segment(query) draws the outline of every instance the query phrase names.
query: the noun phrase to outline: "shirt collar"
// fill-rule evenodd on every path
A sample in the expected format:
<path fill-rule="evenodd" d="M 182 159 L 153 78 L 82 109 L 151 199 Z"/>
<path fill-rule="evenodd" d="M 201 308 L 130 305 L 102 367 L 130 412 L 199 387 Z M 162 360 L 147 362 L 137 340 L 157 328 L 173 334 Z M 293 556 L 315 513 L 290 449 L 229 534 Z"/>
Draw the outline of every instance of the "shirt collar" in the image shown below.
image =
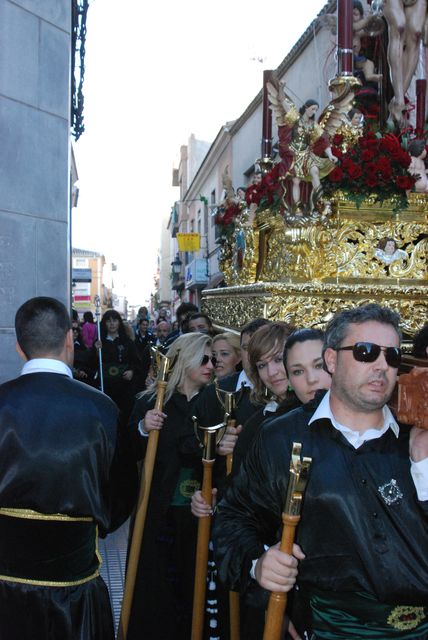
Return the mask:
<path fill-rule="evenodd" d="M 309 425 L 318 420 L 326 418 L 330 420 L 334 428 L 335 428 L 343 433 L 352 432 L 350 428 L 340 424 L 335 418 L 331 410 L 330 403 L 330 390 L 324 396 L 315 412 L 309 421 Z M 398 439 L 399 433 L 399 427 L 391 411 L 386 404 L 382 409 L 384 422 L 381 429 L 369 429 L 370 432 L 376 431 L 379 435 L 378 438 L 390 428 Z M 369 440 L 373 438 L 365 438 Z"/>
<path fill-rule="evenodd" d="M 35 358 L 26 362 L 22 368 L 21 375 L 44 372 L 66 375 L 71 378 L 73 377 L 70 368 L 63 362 L 59 360 L 47 358 Z"/>
<path fill-rule="evenodd" d="M 242 385 L 247 386 L 245 387 L 253 388 L 253 386 L 251 382 L 246 374 L 244 370 L 242 370 L 239 375 L 236 386 L 236 391 L 240 390 Z"/>

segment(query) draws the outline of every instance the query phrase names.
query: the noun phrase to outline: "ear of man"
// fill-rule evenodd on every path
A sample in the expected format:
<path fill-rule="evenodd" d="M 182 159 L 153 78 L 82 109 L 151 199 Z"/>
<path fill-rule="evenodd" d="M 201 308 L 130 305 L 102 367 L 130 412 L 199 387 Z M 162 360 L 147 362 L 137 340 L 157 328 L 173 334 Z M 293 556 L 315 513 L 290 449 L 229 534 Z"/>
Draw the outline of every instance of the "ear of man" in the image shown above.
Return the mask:
<path fill-rule="evenodd" d="M 325 370 L 331 375 L 333 375 L 335 371 L 336 367 L 337 359 L 337 351 L 331 348 L 327 348 L 325 352 L 323 357 Z"/>

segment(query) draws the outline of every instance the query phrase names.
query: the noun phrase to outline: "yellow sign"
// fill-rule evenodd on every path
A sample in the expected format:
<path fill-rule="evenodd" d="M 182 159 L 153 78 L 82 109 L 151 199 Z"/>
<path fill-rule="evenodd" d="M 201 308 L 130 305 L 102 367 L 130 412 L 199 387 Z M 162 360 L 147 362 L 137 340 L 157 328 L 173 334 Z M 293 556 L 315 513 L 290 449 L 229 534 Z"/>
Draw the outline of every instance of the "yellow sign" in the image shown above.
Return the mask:
<path fill-rule="evenodd" d="M 179 251 L 187 251 L 192 252 L 200 250 L 200 233 L 177 233 L 176 237 L 177 237 Z"/>

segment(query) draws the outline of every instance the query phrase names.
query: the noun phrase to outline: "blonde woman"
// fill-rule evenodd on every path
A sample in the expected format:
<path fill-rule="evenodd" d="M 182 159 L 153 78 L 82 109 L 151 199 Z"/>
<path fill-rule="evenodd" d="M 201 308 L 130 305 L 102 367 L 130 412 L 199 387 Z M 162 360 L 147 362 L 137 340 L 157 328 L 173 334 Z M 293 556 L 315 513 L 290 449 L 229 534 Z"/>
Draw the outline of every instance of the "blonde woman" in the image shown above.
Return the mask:
<path fill-rule="evenodd" d="M 199 488 L 202 473 L 201 450 L 192 428 L 191 419 L 194 404 L 202 388 L 211 381 L 214 370 L 210 336 L 198 333 L 188 333 L 177 338 L 166 354 L 176 360 L 166 388 L 164 411 L 155 410 L 156 382 L 141 395 L 135 405 L 130 422 L 133 433 L 137 459 L 144 459 L 149 433 L 153 430 L 160 430 L 159 440 L 135 589 L 127 639 L 132 640 L 143 637 L 149 638 L 186 640 L 190 639 L 197 524 L 190 511 L 190 503 L 193 492 Z"/>
<path fill-rule="evenodd" d="M 240 336 L 231 332 L 225 332 L 216 335 L 213 339 L 212 344 L 213 354 L 216 360 L 215 367 L 215 375 L 217 380 L 220 380 L 228 376 L 233 374 L 242 369 L 241 361 Z"/>

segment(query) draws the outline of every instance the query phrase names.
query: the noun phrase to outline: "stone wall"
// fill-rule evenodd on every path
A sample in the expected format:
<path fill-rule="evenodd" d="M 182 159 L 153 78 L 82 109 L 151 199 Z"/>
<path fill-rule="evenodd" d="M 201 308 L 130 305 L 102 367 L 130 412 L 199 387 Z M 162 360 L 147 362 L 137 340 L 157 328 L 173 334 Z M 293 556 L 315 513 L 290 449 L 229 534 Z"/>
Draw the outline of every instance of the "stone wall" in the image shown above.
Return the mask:
<path fill-rule="evenodd" d="M 15 311 L 24 301 L 34 296 L 43 295 L 56 297 L 69 306 L 70 296 L 70 245 L 69 168 L 70 143 L 69 122 L 70 93 L 71 15 L 71 0 L 0 0 L 0 311 L 0 382 L 10 379 L 19 372 L 21 364 L 14 350 L 15 337 L 13 328 Z"/>

